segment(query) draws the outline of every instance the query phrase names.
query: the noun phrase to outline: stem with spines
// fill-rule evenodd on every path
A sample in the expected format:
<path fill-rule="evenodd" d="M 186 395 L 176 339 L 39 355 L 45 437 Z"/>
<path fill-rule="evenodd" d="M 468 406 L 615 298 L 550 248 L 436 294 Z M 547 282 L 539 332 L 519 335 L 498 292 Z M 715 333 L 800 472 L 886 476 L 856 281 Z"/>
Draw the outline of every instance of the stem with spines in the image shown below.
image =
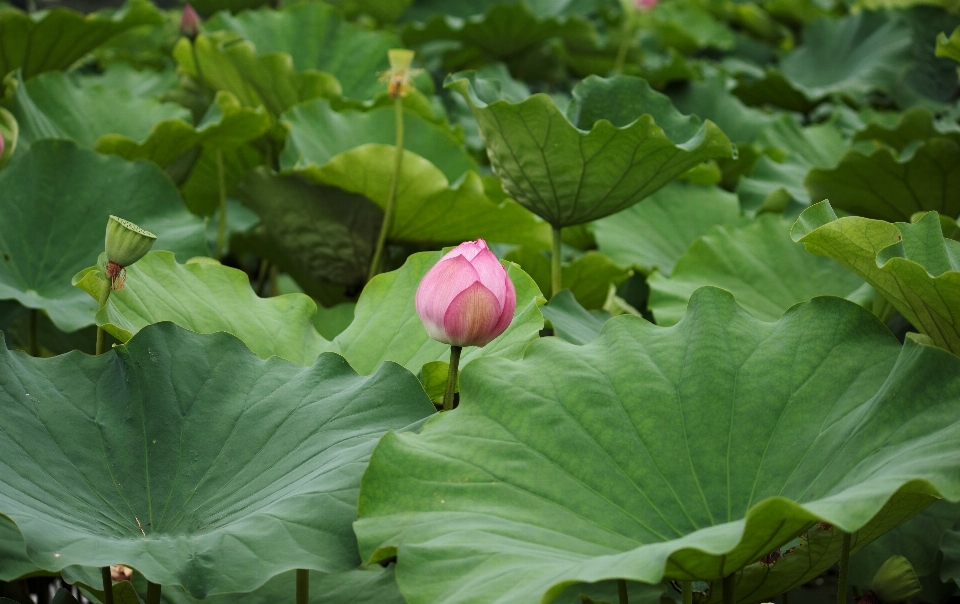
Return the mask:
<path fill-rule="evenodd" d="M 105 604 L 114 604 L 113 584 L 110 566 L 101 567 L 101 572 L 104 590 L 104 600 Z"/>
<path fill-rule="evenodd" d="M 219 219 L 218 232 L 215 251 L 215 256 L 217 260 L 222 258 L 223 251 L 225 244 L 227 220 L 227 211 L 225 181 L 222 150 L 218 148 L 216 152 L 219 201 Z"/>
<path fill-rule="evenodd" d="M 443 411 L 449 411 L 453 409 L 453 406 L 457 383 L 460 357 L 463 348 L 459 346 L 451 346 L 451 350 L 449 368 L 447 382 L 443 402 Z"/>
<path fill-rule="evenodd" d="M 98 301 L 98 313 L 105 307 L 109 298 L 111 289 L 111 279 L 104 272 L 104 281 L 101 287 L 100 295 Z M 96 339 L 96 355 L 100 355 L 105 352 L 106 344 L 106 334 L 102 326 L 98 325 Z"/>
<path fill-rule="evenodd" d="M 682 604 L 692 604 L 693 598 L 692 581 L 681 581 L 682 591 Z"/>
<path fill-rule="evenodd" d="M 562 227 L 554 227 L 553 232 L 551 262 L 551 286 L 552 288 L 551 297 L 556 296 L 562 287 Z"/>
<path fill-rule="evenodd" d="M 736 574 L 734 573 L 729 575 L 723 579 L 722 588 L 722 604 L 736 604 L 736 597 L 735 593 L 736 589 Z"/>
<path fill-rule="evenodd" d="M 387 238 L 392 227 L 395 213 L 403 155 L 404 135 L 404 121 L 402 96 L 398 95 L 394 100 L 395 112 L 395 154 L 392 180 L 384 211 L 384 217 L 379 235 L 368 273 L 368 282 L 380 272 L 381 264 Z"/>
<path fill-rule="evenodd" d="M 851 545 L 851 534 L 844 532 L 842 538 L 839 565 L 837 604 L 845 604 L 847 593 L 847 581 L 849 569 L 849 564 Z"/>
<path fill-rule="evenodd" d="M 152 582 L 148 582 L 147 589 L 146 604 L 160 604 L 161 600 L 161 585 Z"/>
<path fill-rule="evenodd" d="M 619 604 L 629 604 L 629 600 L 626 583 L 625 579 L 618 579 L 617 581 L 619 600 Z"/>
<path fill-rule="evenodd" d="M 296 569 L 296 604 L 309 604 L 309 570 L 303 569 Z"/>

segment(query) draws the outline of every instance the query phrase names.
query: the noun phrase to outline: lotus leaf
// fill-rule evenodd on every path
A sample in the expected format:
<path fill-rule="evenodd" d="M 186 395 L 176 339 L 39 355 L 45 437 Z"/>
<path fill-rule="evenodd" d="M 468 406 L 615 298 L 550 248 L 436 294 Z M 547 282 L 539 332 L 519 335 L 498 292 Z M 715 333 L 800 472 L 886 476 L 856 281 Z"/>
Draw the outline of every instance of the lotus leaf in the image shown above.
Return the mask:
<path fill-rule="evenodd" d="M 4 516 L 0 516 L 0 581 L 11 581 L 22 577 L 38 570 L 37 565 L 30 560 L 26 553 L 26 547 L 19 529 L 13 522 Z"/>
<path fill-rule="evenodd" d="M 617 214 L 594 222 L 593 228 L 599 250 L 620 265 L 635 267 L 647 273 L 657 270 L 666 275 L 670 274 L 676 262 L 696 239 L 706 234 L 714 225 L 735 224 L 740 220 L 740 208 L 737 196 L 718 188 L 676 182 L 669 184 L 649 197 L 644 203 L 633 206 Z"/>
<path fill-rule="evenodd" d="M 630 276 L 630 271 L 619 265 L 603 254 L 595 251 L 589 251 L 562 266 L 561 285 L 565 290 L 569 290 L 582 305 L 590 309 L 599 309 L 605 304 L 611 284 L 618 285 Z M 536 281 L 538 287 L 545 297 L 552 299 L 551 273 L 550 258 L 540 251 L 525 247 L 518 247 L 504 255 L 504 259 L 516 263 L 531 277 Z"/>
<path fill-rule="evenodd" d="M 334 187 L 315 185 L 295 176 L 282 176 L 273 174 L 264 168 L 258 168 L 250 173 L 239 186 L 238 194 L 243 202 L 260 216 L 264 233 L 278 252 L 271 260 L 280 264 L 288 271 L 314 281 L 326 281 L 351 286 L 363 283 L 366 277 L 376 238 L 383 218 L 382 210 L 363 196 L 346 192 Z"/>
<path fill-rule="evenodd" d="M 332 74 L 339 82 L 346 97 L 361 100 L 371 99 L 386 88 L 378 79 L 378 74 L 388 68 L 387 49 L 403 46 L 398 38 L 388 32 L 367 30 L 345 20 L 330 6 L 317 2 L 295 3 L 278 11 L 266 7 L 255 11 L 245 11 L 237 15 L 221 12 L 205 24 L 206 31 L 234 31 L 253 44 L 258 54 L 275 53 L 289 53 L 296 71 L 315 70 Z"/>
<path fill-rule="evenodd" d="M 814 200 L 829 199 L 836 208 L 865 217 L 889 221 L 909 221 L 913 213 L 933 210 L 953 218 L 960 216 L 960 132 L 951 136 L 941 136 L 930 138 L 911 146 L 899 155 L 888 147 L 880 147 L 868 154 L 856 149 L 849 150 L 833 169 L 812 169 L 803 182 Z"/>
<path fill-rule="evenodd" d="M 684 316 L 687 303 L 694 291 L 705 285 L 721 287 L 731 292 L 744 309 L 762 320 L 777 320 L 789 307 L 818 296 L 858 297 L 864 284 L 862 279 L 836 262 L 814 257 L 797 249 L 790 237 L 791 223 L 771 214 L 763 214 L 756 220 L 742 226 L 718 226 L 692 244 L 687 253 L 679 258 L 669 278 L 657 272 L 650 277 L 650 308 L 659 325 L 673 325 Z"/>
<path fill-rule="evenodd" d="M 341 357 L 324 355 L 308 369 L 276 358 L 261 360 L 230 334 L 198 335 L 166 322 L 144 328 L 124 346 L 96 358 L 74 353 L 51 359 L 34 359 L 21 353 L 0 351 L 0 402 L 5 410 L 5 429 L 0 435 L 4 480 L 0 488 L 0 511 L 15 521 L 24 536 L 28 554 L 40 567 L 55 570 L 71 565 L 127 564 L 157 584 L 182 586 L 194 596 L 253 590 L 277 574 L 299 567 L 327 572 L 348 570 L 358 563 L 355 539 L 351 529 L 360 477 L 372 448 L 385 431 L 412 425 L 434 412 L 415 377 L 396 365 L 385 364 L 371 377 L 358 377 Z"/>
<path fill-rule="evenodd" d="M 585 344 L 593 340 L 600 332 L 606 320 L 610 318 L 609 314 L 605 311 L 589 311 L 579 304 L 573 293 L 568 290 L 562 290 L 552 297 L 549 303 L 541 307 L 541 312 L 545 319 L 549 320 L 554 330 L 554 335 L 574 344 Z"/>
<path fill-rule="evenodd" d="M 840 94 L 862 102 L 873 91 L 889 92 L 900 72 L 910 62 L 911 31 L 908 25 L 895 18 L 888 18 L 884 13 L 863 11 L 840 19 L 820 18 L 806 27 L 803 36 L 804 43 L 782 59 L 779 70 L 771 68 L 761 74 L 758 80 L 743 80 L 734 93 L 751 105 L 769 103 L 793 110 L 807 110 L 823 99 L 833 94 Z"/>
<path fill-rule="evenodd" d="M 402 162 L 395 217 L 388 236 L 391 241 L 451 243 L 480 238 L 498 242 L 525 244 L 546 248 L 550 245 L 549 227 L 510 199 L 495 203 L 486 196 L 482 179 L 476 172 L 468 172 L 458 183 L 451 184 L 439 168 L 419 155 L 405 150 Z M 361 195 L 383 208 L 386 204 L 392 179 L 395 146 L 369 143 L 338 154 L 321 166 L 309 165 L 298 171 L 311 181 Z"/>
<path fill-rule="evenodd" d="M 786 208 L 796 215 L 811 203 L 811 198 L 804 186 L 804 179 L 813 168 L 831 169 L 839 162 L 848 145 L 838 128 L 830 124 L 824 124 L 802 127 L 791 117 L 783 116 L 761 132 L 756 143 L 769 154 L 760 158 L 751 174 L 740 181 L 737 192 L 745 210 L 752 212 L 763 210 L 782 211 Z"/>
<path fill-rule="evenodd" d="M 158 238 L 155 248 L 177 252 L 183 259 L 207 253 L 203 220 L 188 214 L 175 187 L 157 166 L 142 162 L 126 162 L 119 158 L 102 156 L 92 151 L 81 149 L 70 141 L 42 140 L 34 143 L 29 151 L 17 158 L 0 173 L 0 283 L 0 299 L 15 299 L 26 307 L 43 309 L 59 329 L 70 332 L 93 323 L 97 303 L 70 285 L 71 276 L 94 261 L 104 251 L 104 234 L 109 215 L 119 215 L 156 234 Z"/>
<path fill-rule="evenodd" d="M 141 25 L 158 25 L 162 23 L 162 17 L 152 3 L 146 0 L 131 0 L 120 10 L 84 15 L 73 10 L 60 7 L 32 15 L 12 8 L 0 8 L 0 77 L 20 67 L 25 79 L 42 72 L 52 70 L 65 70 L 88 53 L 115 35 Z"/>
<path fill-rule="evenodd" d="M 935 52 L 937 57 L 944 57 L 952 59 L 960 63 L 960 27 L 957 27 L 948 38 L 945 33 L 941 33 L 938 37 Z"/>
<path fill-rule="evenodd" d="M 467 99 L 480 128 L 492 166 L 507 194 L 557 228 L 582 223 L 618 212 L 642 200 L 675 178 L 707 159 L 732 156 L 731 142 L 714 123 L 678 113 L 667 97 L 652 90 L 643 79 L 626 76 L 606 79 L 590 76 L 573 89 L 573 99 L 564 115 L 548 95 L 537 94 L 525 99 L 503 98 L 495 83 L 470 73 L 454 75 L 448 86 Z"/>
<path fill-rule="evenodd" d="M 828 200 L 809 207 L 797 220 L 791 233 L 793 240 L 805 243 L 807 251 L 834 259 L 856 273 L 877 290 L 918 330 L 931 338 L 936 345 L 960 354 L 960 332 L 956 329 L 960 321 L 960 243 L 943 237 L 939 218 L 935 212 L 926 213 L 915 224 L 883 222 L 854 216 L 838 218 Z"/>
<path fill-rule="evenodd" d="M 193 49 L 188 39 L 182 38 L 173 49 L 173 56 L 182 71 L 210 88 L 232 92 L 245 107 L 264 107 L 274 116 L 278 116 L 297 103 L 318 98 L 337 98 L 343 93 L 340 84 L 332 75 L 312 69 L 297 73 L 290 55 L 278 51 L 260 55 L 254 46 L 233 32 L 222 31 L 198 36 L 193 43 Z"/>
<path fill-rule="evenodd" d="M 400 269 L 378 275 L 367 284 L 357 303 L 354 322 L 333 340 L 329 349 L 344 356 L 355 370 L 362 374 L 373 373 L 385 360 L 397 363 L 417 373 L 426 362 L 449 359 L 449 346 L 430 339 L 417 315 L 414 303 L 416 289 L 425 274 L 442 256 L 442 252 L 423 252 L 411 255 Z M 513 321 L 505 332 L 484 347 L 470 347 L 464 350 L 461 360 L 461 368 L 476 358 L 486 356 L 502 356 L 506 358 L 519 358 L 529 343 L 537 339 L 543 326 L 543 320 L 538 307 L 545 301 L 535 282 L 513 263 L 507 263 L 507 273 L 516 288 L 517 304 Z"/>
<path fill-rule="evenodd" d="M 909 341 L 904 347 L 865 309 L 839 298 L 821 297 L 792 308 L 777 323 L 763 323 L 738 307 L 729 293 L 704 287 L 693 296 L 685 319 L 673 328 L 660 328 L 634 316 L 610 319 L 595 341 L 580 347 L 547 337 L 531 344 L 522 360 L 482 359 L 463 370 L 460 408 L 430 420 L 418 434 L 389 434 L 378 444 L 362 483 L 356 532 L 366 561 L 398 556 L 397 581 L 407 602 L 549 602 L 569 584 L 616 578 L 656 584 L 663 578 L 718 581 L 799 536 L 810 535 L 819 520 L 831 524 L 831 533 L 854 532 L 858 548 L 936 499 L 960 501 L 960 360 L 945 351 Z"/>
<path fill-rule="evenodd" d="M 281 168 L 285 170 L 302 170 L 310 166 L 322 166 L 332 160 L 338 154 L 368 143 L 391 145 L 395 143 L 395 112 L 393 107 L 381 107 L 366 111 L 349 109 L 338 112 L 333 110 L 327 100 L 321 99 L 296 105 L 281 118 L 290 125 L 286 145 L 280 159 Z M 404 148 L 426 159 L 443 172 L 449 182 L 455 182 L 469 170 L 477 171 L 477 164 L 462 146 L 462 139 L 444 125 L 430 122 L 408 109 L 404 114 Z"/>
<path fill-rule="evenodd" d="M 277 356 L 302 365 L 310 365 L 315 361 L 325 342 L 311 322 L 317 306 L 309 297 L 302 294 L 292 294 L 262 299 L 251 289 L 247 275 L 241 271 L 206 259 L 179 264 L 171 252 L 151 252 L 127 270 L 125 287 L 111 295 L 106 306 L 96 314 L 96 323 L 121 342 L 125 342 L 147 325 L 169 321 L 197 333 L 213 333 L 221 331 L 234 335 L 261 358 Z M 74 279 L 75 284 L 97 300 L 104 281 L 100 268 L 95 266 L 78 273 Z"/>

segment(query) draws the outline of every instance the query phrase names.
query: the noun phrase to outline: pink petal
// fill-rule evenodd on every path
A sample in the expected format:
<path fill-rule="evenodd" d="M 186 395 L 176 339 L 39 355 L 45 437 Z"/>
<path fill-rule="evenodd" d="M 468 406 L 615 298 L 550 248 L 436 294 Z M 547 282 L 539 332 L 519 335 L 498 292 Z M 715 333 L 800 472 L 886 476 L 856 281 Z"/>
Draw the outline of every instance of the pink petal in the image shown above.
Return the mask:
<path fill-rule="evenodd" d="M 482 251 L 488 249 L 487 245 L 483 239 L 479 239 L 475 241 L 469 241 L 462 243 L 442 257 L 440 261 L 455 257 L 461 256 L 468 260 L 473 260 L 474 257 Z"/>
<path fill-rule="evenodd" d="M 487 340 L 480 344 L 481 347 L 498 337 L 507 329 L 513 320 L 516 307 L 516 292 L 514 286 L 508 275 L 504 275 L 505 289 L 505 302 L 500 316 L 497 323 L 494 328 L 490 333 Z"/>
<path fill-rule="evenodd" d="M 479 274 L 464 257 L 455 257 L 450 259 L 440 261 L 426 273 L 418 287 L 415 299 L 416 310 L 431 338 L 448 343 L 444 338 L 444 318 L 451 303 L 458 295 L 472 284 L 479 281 Z"/>
<path fill-rule="evenodd" d="M 457 296 L 450 305 L 444 318 L 445 331 L 450 344 L 460 346 L 467 346 L 478 345 L 489 340 L 489 335 L 496 326 L 500 315 L 500 305 L 494 294 L 480 283 L 475 282 Z"/>
<path fill-rule="evenodd" d="M 485 287 L 495 294 L 502 310 L 505 299 L 506 288 L 504 283 L 505 271 L 493 252 L 488 249 L 484 249 L 473 258 L 470 262 L 477 271 L 481 282 Z"/>

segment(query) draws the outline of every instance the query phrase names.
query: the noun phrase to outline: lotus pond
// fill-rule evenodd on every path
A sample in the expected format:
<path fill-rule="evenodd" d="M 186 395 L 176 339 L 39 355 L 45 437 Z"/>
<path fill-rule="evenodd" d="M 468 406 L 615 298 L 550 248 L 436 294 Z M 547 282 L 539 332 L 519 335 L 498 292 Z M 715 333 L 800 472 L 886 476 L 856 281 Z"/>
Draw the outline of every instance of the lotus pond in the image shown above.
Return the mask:
<path fill-rule="evenodd" d="M 26 604 L 692 604 L 957 603 L 960 557 L 960 2 L 947 0 L 200 0 L 189 6 L 135 0 L 85 13 L 44 0 L 0 7 L 0 602 Z"/>

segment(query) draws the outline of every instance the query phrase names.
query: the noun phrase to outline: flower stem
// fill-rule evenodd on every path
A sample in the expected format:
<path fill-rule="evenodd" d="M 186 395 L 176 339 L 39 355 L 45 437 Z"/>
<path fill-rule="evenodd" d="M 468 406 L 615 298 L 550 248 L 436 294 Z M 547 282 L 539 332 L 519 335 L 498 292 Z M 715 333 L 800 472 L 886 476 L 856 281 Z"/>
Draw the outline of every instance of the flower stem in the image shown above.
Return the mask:
<path fill-rule="evenodd" d="M 628 51 L 632 41 L 633 32 L 633 28 L 627 21 L 624 25 L 622 34 L 623 38 L 619 47 L 618 52 L 613 69 L 613 75 L 617 75 L 621 74 L 624 66 Z"/>
<path fill-rule="evenodd" d="M 736 576 L 735 573 L 729 575 L 723 579 L 722 588 L 722 604 L 735 604 L 736 600 Z"/>
<path fill-rule="evenodd" d="M 36 357 L 40 356 L 40 349 L 37 338 L 38 309 L 30 309 L 29 314 L 28 337 L 28 353 L 32 356 Z"/>
<path fill-rule="evenodd" d="M 681 581 L 682 589 L 682 604 L 692 604 L 693 598 L 692 581 Z"/>
<path fill-rule="evenodd" d="M 626 581 L 623 579 L 618 579 L 617 582 L 619 598 L 619 604 L 629 604 L 628 594 L 627 590 Z"/>
<path fill-rule="evenodd" d="M 106 306 L 111 290 L 111 279 L 104 274 L 104 279 L 99 298 L 98 312 Z M 101 325 L 97 327 L 96 346 L 96 355 L 100 355 L 105 352 L 106 344 L 106 334 Z M 109 567 L 106 568 L 109 572 Z"/>
<path fill-rule="evenodd" d="M 224 168 L 223 163 L 222 150 L 217 148 L 217 168 L 219 201 L 219 219 L 218 232 L 215 251 L 215 257 L 219 260 L 222 256 L 225 243 L 227 219 L 227 211 Z"/>
<path fill-rule="evenodd" d="M 160 604 L 161 600 L 161 585 L 152 582 L 148 582 L 147 589 L 146 604 Z"/>
<path fill-rule="evenodd" d="M 552 286 L 551 298 L 557 294 L 562 287 L 562 248 L 561 227 L 554 227 L 553 232 L 551 263 L 551 288 Z"/>
<path fill-rule="evenodd" d="M 443 411 L 449 411 L 453 409 L 454 398 L 456 390 L 460 357 L 461 355 L 462 347 L 458 346 L 451 346 L 449 369 L 446 388 L 443 400 Z"/>
<path fill-rule="evenodd" d="M 305 569 L 297 569 L 296 574 L 296 604 L 308 604 L 309 600 L 309 571 Z"/>
<path fill-rule="evenodd" d="M 101 570 L 104 592 L 104 600 L 105 604 L 114 604 L 113 584 L 110 566 L 103 566 Z"/>
<path fill-rule="evenodd" d="M 847 582 L 851 544 L 851 533 L 844 533 L 842 539 L 839 566 L 837 601 L 838 604 L 845 604 L 847 599 Z"/>
<path fill-rule="evenodd" d="M 368 282 L 380 272 L 380 267 L 387 238 L 392 226 L 395 213 L 403 155 L 404 133 L 403 107 L 402 96 L 398 95 L 394 100 L 395 108 L 395 118 L 396 132 L 394 169 L 389 193 L 384 211 L 384 217 L 372 260 L 370 266 L 368 274 Z"/>

